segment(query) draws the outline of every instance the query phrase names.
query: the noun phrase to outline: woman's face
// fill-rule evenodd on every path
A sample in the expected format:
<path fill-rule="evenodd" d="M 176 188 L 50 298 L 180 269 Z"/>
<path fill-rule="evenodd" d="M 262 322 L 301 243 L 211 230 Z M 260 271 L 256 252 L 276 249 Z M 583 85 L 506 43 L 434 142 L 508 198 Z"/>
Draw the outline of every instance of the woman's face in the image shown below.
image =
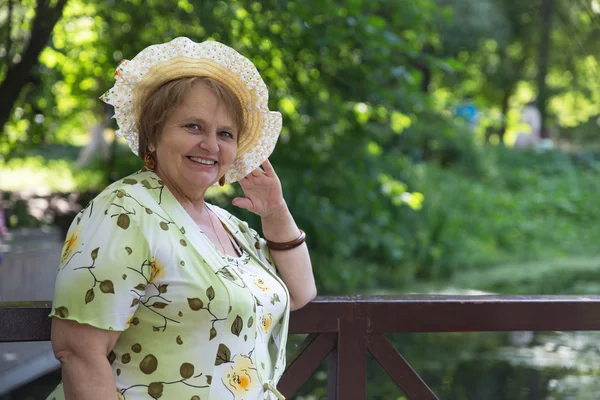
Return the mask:
<path fill-rule="evenodd" d="M 196 83 L 188 92 L 180 105 L 172 110 L 165 124 L 155 149 L 151 147 L 150 151 L 156 151 L 157 173 L 169 186 L 173 186 L 176 191 L 192 199 L 202 198 L 207 188 L 219 180 L 229 169 L 236 157 L 238 138 L 238 129 L 225 106 L 221 106 L 220 102 L 212 90 L 202 83 Z"/>

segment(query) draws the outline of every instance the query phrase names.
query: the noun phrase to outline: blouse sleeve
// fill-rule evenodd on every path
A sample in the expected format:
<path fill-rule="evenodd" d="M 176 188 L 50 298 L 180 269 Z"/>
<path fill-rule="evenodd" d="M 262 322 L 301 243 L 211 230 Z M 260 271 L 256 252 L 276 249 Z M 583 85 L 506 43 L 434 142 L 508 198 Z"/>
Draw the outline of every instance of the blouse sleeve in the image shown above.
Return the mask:
<path fill-rule="evenodd" d="M 101 194 L 77 215 L 70 228 L 63 249 L 56 280 L 52 311 L 50 316 L 84 323 L 101 329 L 123 331 L 128 327 L 139 304 L 139 299 L 144 293 L 151 271 L 153 261 L 148 243 L 135 218 L 136 212 L 126 200 L 129 196 L 124 190 L 118 189 L 113 191 L 109 190 Z"/>

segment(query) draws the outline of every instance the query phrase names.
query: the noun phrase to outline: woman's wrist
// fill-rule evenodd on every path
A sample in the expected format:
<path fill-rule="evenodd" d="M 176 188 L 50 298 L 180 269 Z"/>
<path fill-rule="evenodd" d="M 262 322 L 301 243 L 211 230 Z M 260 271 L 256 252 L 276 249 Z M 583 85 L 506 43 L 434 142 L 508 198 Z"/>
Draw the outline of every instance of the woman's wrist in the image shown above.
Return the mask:
<path fill-rule="evenodd" d="M 267 247 L 271 250 L 280 251 L 284 251 L 293 249 L 301 245 L 305 242 L 306 236 L 305 232 L 300 229 L 300 235 L 296 238 L 290 241 L 284 242 L 275 242 L 267 240 Z"/>
<path fill-rule="evenodd" d="M 261 221 L 263 234 L 266 240 L 279 243 L 292 241 L 299 237 L 301 233 L 294 220 L 285 202 L 284 205 L 278 210 L 265 217 L 261 217 Z"/>

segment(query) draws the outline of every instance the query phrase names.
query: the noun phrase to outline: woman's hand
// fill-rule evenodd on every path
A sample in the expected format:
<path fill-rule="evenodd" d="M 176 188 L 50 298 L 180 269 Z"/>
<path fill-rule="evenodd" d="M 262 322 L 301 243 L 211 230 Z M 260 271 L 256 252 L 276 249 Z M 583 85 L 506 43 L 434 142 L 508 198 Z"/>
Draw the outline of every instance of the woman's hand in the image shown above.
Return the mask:
<path fill-rule="evenodd" d="M 243 190 L 246 198 L 238 197 L 232 200 L 232 205 L 246 209 L 258 215 L 262 218 L 266 218 L 276 214 L 286 209 L 286 204 L 283 197 L 281 183 L 271 164 L 268 159 L 262 163 L 263 170 L 259 167 L 238 182 Z"/>

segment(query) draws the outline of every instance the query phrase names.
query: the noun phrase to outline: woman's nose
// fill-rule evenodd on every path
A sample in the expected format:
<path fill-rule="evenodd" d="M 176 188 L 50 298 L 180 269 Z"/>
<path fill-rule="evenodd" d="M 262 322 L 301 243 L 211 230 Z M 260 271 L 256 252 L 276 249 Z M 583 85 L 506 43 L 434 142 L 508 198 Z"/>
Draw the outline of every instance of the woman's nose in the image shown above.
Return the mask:
<path fill-rule="evenodd" d="M 200 143 L 200 147 L 202 148 L 209 153 L 214 153 L 218 152 L 219 147 L 218 146 L 217 136 L 216 133 L 207 133 L 205 136 L 204 134 Z"/>

